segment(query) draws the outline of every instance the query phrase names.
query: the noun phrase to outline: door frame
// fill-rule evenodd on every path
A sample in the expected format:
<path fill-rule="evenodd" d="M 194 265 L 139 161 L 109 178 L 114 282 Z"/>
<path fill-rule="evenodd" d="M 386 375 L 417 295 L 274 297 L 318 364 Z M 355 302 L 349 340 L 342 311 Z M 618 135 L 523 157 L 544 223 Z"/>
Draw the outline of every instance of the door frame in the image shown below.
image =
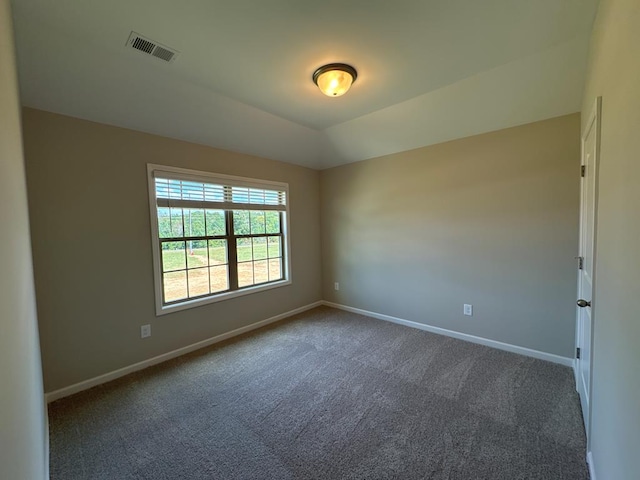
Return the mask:
<path fill-rule="evenodd" d="M 586 135 L 592 127 L 595 131 L 595 157 L 593 162 L 594 192 L 593 200 L 594 216 L 592 237 L 593 241 L 592 263 L 593 267 L 592 276 L 591 319 L 590 354 L 588 398 L 589 412 L 583 412 L 586 429 L 587 453 L 591 452 L 591 424 L 593 381 L 593 367 L 596 309 L 595 295 L 596 277 L 597 234 L 599 168 L 601 140 L 601 119 L 602 97 L 598 96 L 595 100 L 584 128 L 581 133 L 581 149 L 580 164 L 584 166 L 585 144 Z M 581 258 L 585 256 L 583 241 L 584 212 L 583 207 L 585 192 L 584 177 L 581 176 L 580 189 L 580 219 L 579 242 L 579 254 Z M 576 307 L 575 349 L 580 346 L 580 316 L 579 307 Z M 576 385 L 576 389 L 579 393 L 578 383 L 581 381 L 577 357 L 574 361 L 574 374 Z M 578 270 L 577 294 L 580 295 L 582 278 L 581 271 Z"/>

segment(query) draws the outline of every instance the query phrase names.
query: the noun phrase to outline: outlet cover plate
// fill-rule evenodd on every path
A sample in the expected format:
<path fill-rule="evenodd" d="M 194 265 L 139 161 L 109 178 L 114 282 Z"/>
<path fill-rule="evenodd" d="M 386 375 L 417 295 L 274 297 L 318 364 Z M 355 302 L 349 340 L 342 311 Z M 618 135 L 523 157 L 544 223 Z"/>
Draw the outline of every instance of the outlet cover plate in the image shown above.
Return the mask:
<path fill-rule="evenodd" d="M 141 328 L 141 338 L 146 338 L 151 336 L 151 325 L 149 324 L 145 325 L 142 325 Z"/>

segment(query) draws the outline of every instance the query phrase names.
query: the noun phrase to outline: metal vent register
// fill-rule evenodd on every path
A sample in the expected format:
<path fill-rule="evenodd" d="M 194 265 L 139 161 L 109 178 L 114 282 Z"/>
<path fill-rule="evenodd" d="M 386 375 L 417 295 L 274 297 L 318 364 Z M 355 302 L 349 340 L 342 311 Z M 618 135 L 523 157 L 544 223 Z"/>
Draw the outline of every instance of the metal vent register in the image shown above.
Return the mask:
<path fill-rule="evenodd" d="M 127 46 L 148 55 L 150 55 L 166 62 L 170 63 L 175 59 L 179 52 L 152 40 L 132 31 L 127 41 Z"/>

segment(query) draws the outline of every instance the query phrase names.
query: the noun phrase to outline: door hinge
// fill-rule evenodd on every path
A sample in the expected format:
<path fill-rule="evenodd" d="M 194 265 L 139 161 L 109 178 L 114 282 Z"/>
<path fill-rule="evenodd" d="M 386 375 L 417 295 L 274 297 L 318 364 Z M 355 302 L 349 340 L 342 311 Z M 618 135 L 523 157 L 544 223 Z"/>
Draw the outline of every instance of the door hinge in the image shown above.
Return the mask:
<path fill-rule="evenodd" d="M 584 257 L 580 256 L 573 257 L 578 260 L 578 267 L 581 271 L 583 269 L 584 263 Z"/>
<path fill-rule="evenodd" d="M 586 165 L 582 165 L 581 168 L 581 177 L 585 177 L 586 173 Z"/>
<path fill-rule="evenodd" d="M 576 348 L 576 358 L 579 359 L 580 359 L 581 350 L 578 346 L 578 348 Z"/>

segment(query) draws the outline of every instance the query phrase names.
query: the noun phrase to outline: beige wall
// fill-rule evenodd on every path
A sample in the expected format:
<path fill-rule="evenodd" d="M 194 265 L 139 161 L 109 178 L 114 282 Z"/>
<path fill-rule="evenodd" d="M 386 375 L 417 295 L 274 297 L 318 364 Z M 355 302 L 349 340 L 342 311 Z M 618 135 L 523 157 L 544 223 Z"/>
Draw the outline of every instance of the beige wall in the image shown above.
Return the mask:
<path fill-rule="evenodd" d="M 0 266 L 0 479 L 35 480 L 48 478 L 46 421 L 44 404 L 31 252 L 29 236 L 29 222 L 21 135 L 20 112 L 16 76 L 10 7 L 8 0 L 0 0 L 0 225 Z"/>
<path fill-rule="evenodd" d="M 567 357 L 573 357 L 575 317 L 576 267 L 579 197 L 579 114 L 574 114 L 326 170 L 321 173 L 321 220 L 323 247 L 323 298 L 337 303 Z M 463 317 L 463 303 L 473 304 L 474 317 Z M 334 291 L 333 283 L 340 282 L 340 291 Z"/>
<path fill-rule="evenodd" d="M 23 110 L 24 133 L 38 308 L 41 330 L 45 391 L 52 391 L 320 300 L 319 172 L 301 167 L 30 109 Z M 146 168 L 147 162 L 290 183 L 292 285 L 157 317 L 154 312 L 154 290 Z M 153 337 L 140 339 L 140 325 L 150 323 Z"/>
<path fill-rule="evenodd" d="M 640 128 L 640 3 L 636 0 L 601 0 L 592 38 L 587 82 L 582 111 L 585 121 L 591 112 L 596 96 L 602 96 L 602 116 L 597 241 L 596 280 L 594 298 L 594 334 L 591 448 L 598 480 L 626 480 L 640 477 L 638 454 L 640 450 L 640 312 L 637 301 L 640 295 Z"/>

